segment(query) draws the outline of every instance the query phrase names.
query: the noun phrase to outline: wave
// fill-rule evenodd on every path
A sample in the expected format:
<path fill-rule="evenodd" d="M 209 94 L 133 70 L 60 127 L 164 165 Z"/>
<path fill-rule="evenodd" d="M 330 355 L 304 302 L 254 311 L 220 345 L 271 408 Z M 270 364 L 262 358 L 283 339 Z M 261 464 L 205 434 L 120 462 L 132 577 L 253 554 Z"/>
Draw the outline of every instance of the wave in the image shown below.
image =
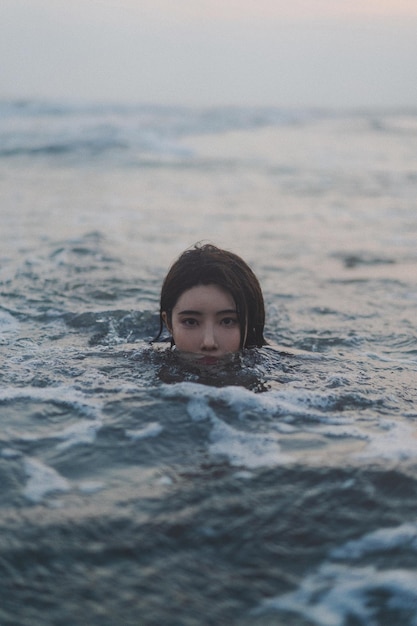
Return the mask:
<path fill-rule="evenodd" d="M 0 101 L 0 158 L 27 157 L 61 157 L 82 156 L 90 158 L 112 155 L 116 158 L 137 162 L 151 157 L 183 159 L 192 159 L 195 153 L 183 143 L 189 135 L 215 134 L 239 130 L 248 130 L 270 126 L 295 125 L 308 122 L 324 113 L 307 109 L 296 111 L 274 107 L 234 107 L 197 108 L 181 106 L 86 104 L 57 103 L 38 101 Z"/>
<path fill-rule="evenodd" d="M 180 142 L 189 135 L 213 134 L 278 126 L 295 126 L 311 124 L 324 119 L 356 119 L 374 133 L 417 132 L 417 111 L 342 111 L 311 108 L 300 108 L 232 106 L 200 107 L 139 104 L 84 103 L 35 100 L 0 100 L 0 157 L 32 156 L 64 156 L 76 153 L 91 156 L 97 156 L 114 152 L 119 153 L 134 151 L 144 153 L 183 157 L 193 156 L 190 150 Z"/>
<path fill-rule="evenodd" d="M 415 554 L 417 543 L 417 524 L 407 523 L 393 528 L 383 528 L 367 534 L 356 540 L 348 542 L 332 551 L 328 560 L 322 563 L 319 568 L 305 577 L 298 588 L 294 591 L 265 601 L 253 611 L 254 617 L 269 613 L 283 613 L 301 616 L 311 623 L 320 626 L 342 626 L 347 623 L 374 625 L 393 623 L 414 626 L 417 621 L 417 575 L 410 563 L 409 554 Z M 382 568 L 374 564 L 377 560 L 395 551 L 397 567 Z M 373 565 L 366 561 L 366 557 L 373 557 Z"/>
<path fill-rule="evenodd" d="M 256 395 L 246 388 L 229 386 L 218 389 L 191 382 L 185 382 L 161 388 L 162 397 L 172 400 L 177 399 L 185 401 L 187 413 L 193 422 L 204 422 L 209 425 L 209 452 L 214 457 L 223 457 L 233 466 L 239 466 L 249 469 L 295 464 L 301 462 L 312 466 L 323 463 L 324 450 L 326 450 L 326 464 L 344 464 L 361 466 L 365 464 L 406 461 L 414 459 L 415 439 L 413 428 L 409 422 L 390 419 L 375 419 L 370 417 L 358 423 L 357 412 L 381 403 L 378 398 L 371 400 L 359 394 L 326 394 L 289 388 Z"/>

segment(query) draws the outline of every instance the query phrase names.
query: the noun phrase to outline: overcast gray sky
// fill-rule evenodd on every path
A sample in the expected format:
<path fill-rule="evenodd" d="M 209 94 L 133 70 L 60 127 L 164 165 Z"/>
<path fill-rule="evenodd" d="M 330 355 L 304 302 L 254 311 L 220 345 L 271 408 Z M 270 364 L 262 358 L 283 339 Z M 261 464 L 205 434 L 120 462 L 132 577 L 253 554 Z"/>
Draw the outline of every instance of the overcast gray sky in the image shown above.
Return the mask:
<path fill-rule="evenodd" d="M 417 106 L 417 0 L 253 0 L 53 0 L 0 0 L 0 98 L 42 98 L 212 105 L 217 104 L 246 104 L 300 106 Z"/>

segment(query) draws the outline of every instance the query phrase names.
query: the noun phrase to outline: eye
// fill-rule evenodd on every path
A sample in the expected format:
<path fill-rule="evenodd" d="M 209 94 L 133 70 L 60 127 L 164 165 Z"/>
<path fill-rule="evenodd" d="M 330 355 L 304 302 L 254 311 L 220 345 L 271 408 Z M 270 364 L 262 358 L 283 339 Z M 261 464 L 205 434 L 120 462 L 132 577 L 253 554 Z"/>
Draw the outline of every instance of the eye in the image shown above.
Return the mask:
<path fill-rule="evenodd" d="M 223 318 L 221 322 L 222 324 L 223 325 L 227 327 L 233 327 L 237 325 L 238 324 L 238 320 L 236 318 L 230 317 L 225 317 L 227 318 Z"/>
<path fill-rule="evenodd" d="M 183 318 L 180 323 L 184 326 L 187 327 L 194 327 L 198 325 L 198 320 L 194 318 Z"/>

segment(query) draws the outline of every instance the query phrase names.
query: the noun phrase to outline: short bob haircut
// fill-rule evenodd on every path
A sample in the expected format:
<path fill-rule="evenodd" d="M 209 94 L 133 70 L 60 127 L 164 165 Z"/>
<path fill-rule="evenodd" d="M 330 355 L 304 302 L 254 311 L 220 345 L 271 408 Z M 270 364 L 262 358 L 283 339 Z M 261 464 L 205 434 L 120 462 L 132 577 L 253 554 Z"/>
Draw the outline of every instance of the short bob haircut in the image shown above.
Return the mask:
<path fill-rule="evenodd" d="M 197 245 L 183 252 L 170 268 L 162 286 L 160 300 L 160 328 L 156 340 L 161 336 L 164 325 L 162 314 L 165 312 L 170 323 L 173 309 L 180 296 L 186 291 L 196 286 L 215 284 L 231 294 L 236 305 L 241 337 L 241 343 L 240 348 L 260 347 L 266 344 L 263 334 L 265 321 L 265 312 L 263 296 L 259 282 L 252 270 L 240 257 L 233 253 L 209 244 Z"/>

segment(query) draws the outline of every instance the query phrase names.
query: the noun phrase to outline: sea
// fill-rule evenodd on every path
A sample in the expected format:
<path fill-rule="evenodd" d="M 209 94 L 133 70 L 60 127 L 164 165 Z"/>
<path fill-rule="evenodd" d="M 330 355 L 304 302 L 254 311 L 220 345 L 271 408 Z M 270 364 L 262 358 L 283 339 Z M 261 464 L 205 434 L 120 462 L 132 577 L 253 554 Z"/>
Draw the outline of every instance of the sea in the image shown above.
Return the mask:
<path fill-rule="evenodd" d="M 417 626 L 417 109 L 337 109 L 221 106 L 193 107 L 32 100 L 0 101 L 0 625 L 14 626 Z M 210 242 L 241 255 L 258 275 L 266 301 L 266 347 L 244 352 L 220 368 L 199 369 L 183 362 L 165 339 L 152 343 L 159 330 L 159 294 L 164 275 L 179 253 L 199 242 Z"/>

